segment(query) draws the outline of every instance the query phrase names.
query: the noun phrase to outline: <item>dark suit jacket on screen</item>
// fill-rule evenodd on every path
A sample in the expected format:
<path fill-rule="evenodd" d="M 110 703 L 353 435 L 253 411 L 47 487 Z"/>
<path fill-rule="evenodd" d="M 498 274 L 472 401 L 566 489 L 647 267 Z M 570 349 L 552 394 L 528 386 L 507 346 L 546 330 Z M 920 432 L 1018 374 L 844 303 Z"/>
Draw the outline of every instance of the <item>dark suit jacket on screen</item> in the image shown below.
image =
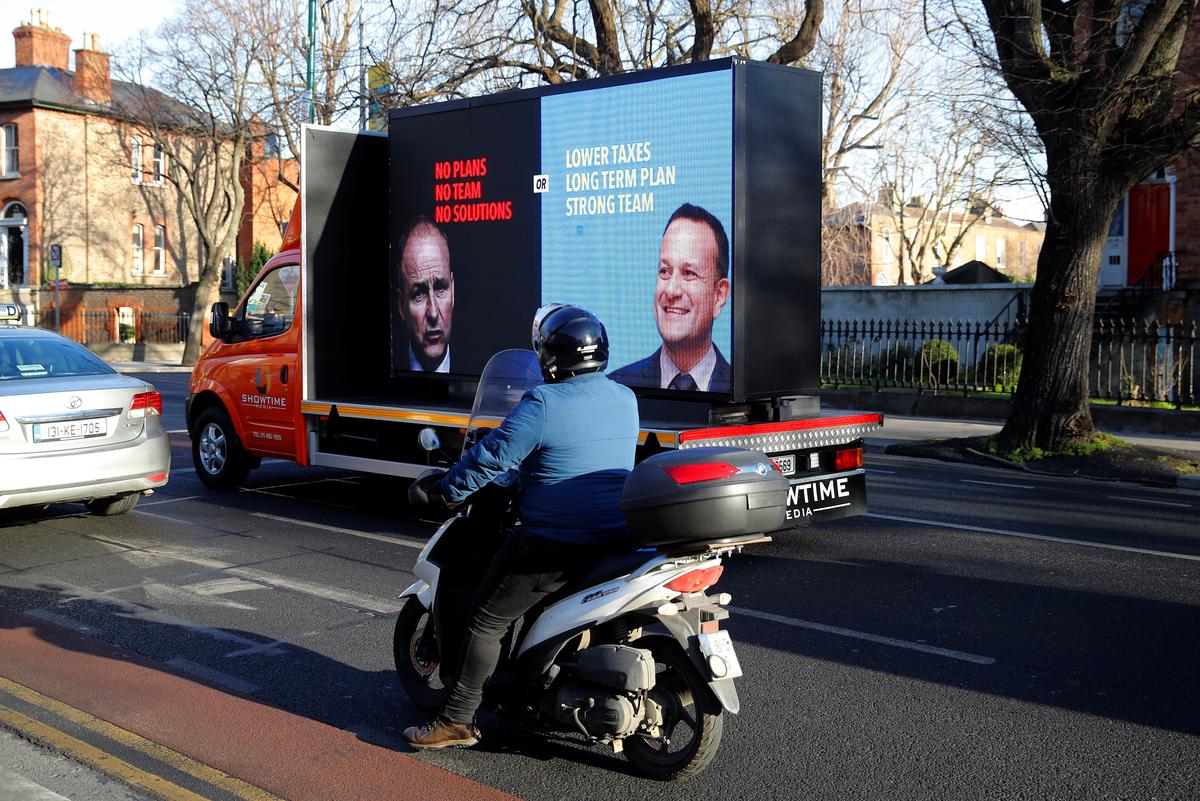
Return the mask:
<path fill-rule="evenodd" d="M 609 374 L 611 379 L 631 387 L 642 387 L 659 388 L 661 383 L 660 355 L 661 347 L 650 356 L 620 368 Z M 731 387 L 732 374 L 730 365 L 714 344 L 716 362 L 710 380 L 708 392 L 728 392 Z"/>

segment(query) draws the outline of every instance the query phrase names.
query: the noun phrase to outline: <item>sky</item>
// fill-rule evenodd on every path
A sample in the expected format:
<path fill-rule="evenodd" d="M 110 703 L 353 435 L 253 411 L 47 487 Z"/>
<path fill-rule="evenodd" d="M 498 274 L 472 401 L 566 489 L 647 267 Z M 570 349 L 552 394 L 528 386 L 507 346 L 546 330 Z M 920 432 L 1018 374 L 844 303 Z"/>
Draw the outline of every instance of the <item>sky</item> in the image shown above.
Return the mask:
<path fill-rule="evenodd" d="M 70 36 L 72 51 L 82 46 L 84 32 L 100 36 L 100 50 L 111 53 L 121 43 L 142 29 L 152 29 L 181 6 L 178 0 L 121 0 L 118 4 L 99 0 L 32 0 L 27 3 L 20 0 L 5 0 L 0 6 L 0 68 L 14 67 L 14 50 L 12 30 L 34 17 L 34 8 L 45 8 L 51 26 Z"/>

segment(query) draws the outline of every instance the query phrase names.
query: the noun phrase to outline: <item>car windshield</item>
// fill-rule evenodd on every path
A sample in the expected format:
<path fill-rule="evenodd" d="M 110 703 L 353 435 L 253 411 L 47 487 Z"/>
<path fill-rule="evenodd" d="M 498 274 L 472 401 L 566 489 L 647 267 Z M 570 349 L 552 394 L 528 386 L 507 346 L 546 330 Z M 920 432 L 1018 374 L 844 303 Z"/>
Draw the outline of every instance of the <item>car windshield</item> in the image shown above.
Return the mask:
<path fill-rule="evenodd" d="M 115 372 L 108 365 L 87 350 L 68 340 L 51 337 L 0 336 L 0 381 L 106 374 Z"/>

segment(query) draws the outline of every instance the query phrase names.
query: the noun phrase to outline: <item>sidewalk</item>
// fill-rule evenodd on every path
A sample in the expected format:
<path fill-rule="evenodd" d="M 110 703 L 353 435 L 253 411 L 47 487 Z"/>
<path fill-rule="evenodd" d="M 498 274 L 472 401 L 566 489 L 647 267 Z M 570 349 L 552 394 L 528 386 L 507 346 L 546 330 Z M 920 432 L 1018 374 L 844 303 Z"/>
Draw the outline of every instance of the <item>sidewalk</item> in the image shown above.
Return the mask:
<path fill-rule="evenodd" d="M 1001 430 L 1003 424 L 993 421 L 928 418 L 885 414 L 883 429 L 865 438 L 868 451 L 881 451 L 889 445 L 923 440 L 986 436 L 994 435 Z M 1116 432 L 1114 436 L 1134 444 L 1200 453 L 1200 439 L 1191 437 L 1125 432 Z"/>
<path fill-rule="evenodd" d="M 142 373 L 165 372 L 190 372 L 192 368 L 187 366 L 182 366 L 178 363 L 155 361 L 119 362 L 108 361 L 109 366 L 121 373 Z"/>

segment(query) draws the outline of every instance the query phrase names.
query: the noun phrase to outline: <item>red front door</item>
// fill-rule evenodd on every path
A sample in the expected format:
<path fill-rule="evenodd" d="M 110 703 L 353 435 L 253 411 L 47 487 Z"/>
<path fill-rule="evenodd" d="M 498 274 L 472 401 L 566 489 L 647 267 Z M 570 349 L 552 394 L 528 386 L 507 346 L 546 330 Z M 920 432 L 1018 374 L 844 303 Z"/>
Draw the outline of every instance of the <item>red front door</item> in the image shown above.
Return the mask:
<path fill-rule="evenodd" d="M 1138 184 L 1129 191 L 1129 232 L 1127 267 L 1128 271 L 1127 284 L 1132 286 L 1137 283 L 1154 260 L 1170 250 L 1171 190 L 1169 183 Z"/>

